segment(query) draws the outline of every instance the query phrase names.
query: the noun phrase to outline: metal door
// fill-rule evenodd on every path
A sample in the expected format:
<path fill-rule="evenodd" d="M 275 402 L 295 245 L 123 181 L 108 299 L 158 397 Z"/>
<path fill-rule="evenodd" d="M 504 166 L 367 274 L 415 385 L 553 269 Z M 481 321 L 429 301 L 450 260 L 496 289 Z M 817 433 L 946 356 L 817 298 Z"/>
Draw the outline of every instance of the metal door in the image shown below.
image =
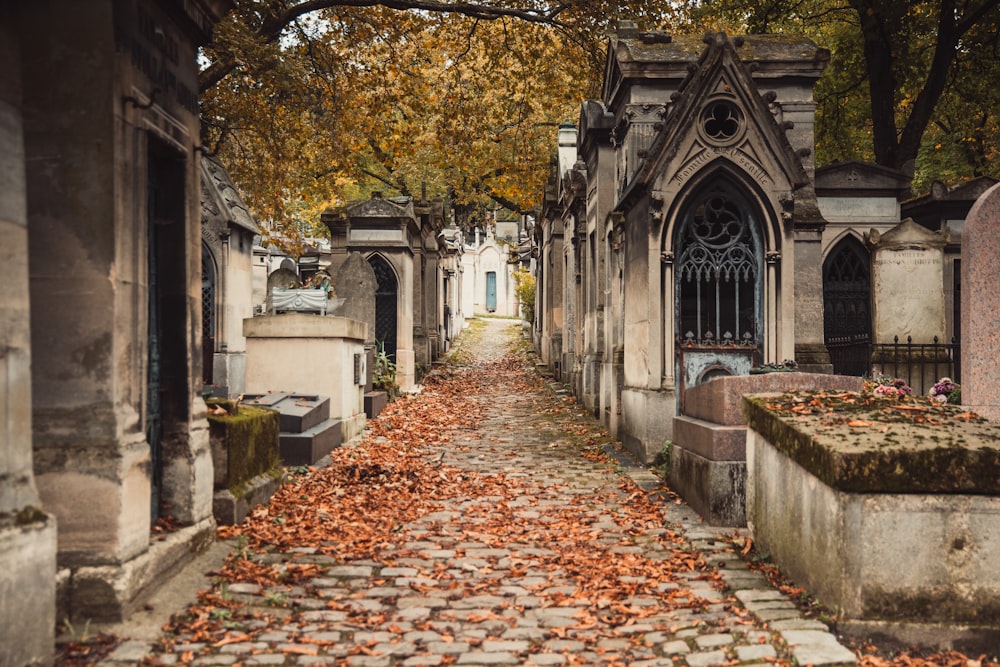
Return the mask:
<path fill-rule="evenodd" d="M 165 194 L 161 188 L 162 176 L 160 162 L 152 154 L 149 159 L 148 172 L 147 270 L 148 292 L 148 349 L 145 427 L 145 434 L 150 450 L 150 469 L 151 487 L 150 512 L 153 523 L 159 516 L 162 475 L 162 436 L 163 432 L 162 387 L 162 332 L 160 274 L 159 268 L 160 226 L 157 221 Z"/>
<path fill-rule="evenodd" d="M 848 237 L 838 243 L 828 255 L 823 266 L 824 312 L 824 334 L 834 373 L 859 376 L 869 373 L 871 362 L 871 330 L 870 307 L 871 298 L 870 275 L 870 256 L 865 247 L 856 238 Z"/>
<path fill-rule="evenodd" d="M 497 305 L 497 277 L 496 272 L 491 271 L 486 273 L 486 310 L 491 313 L 496 311 Z"/>
<path fill-rule="evenodd" d="M 398 282 L 394 271 L 385 258 L 375 254 L 369 260 L 375 274 L 378 284 L 375 297 L 375 338 L 378 345 L 382 346 L 387 356 L 394 361 L 396 360 L 397 342 L 397 328 Z"/>
<path fill-rule="evenodd" d="M 677 232 L 675 273 L 678 371 L 681 382 L 681 406 L 683 410 L 683 390 L 716 376 L 747 374 L 760 360 L 760 342 L 762 338 L 763 253 L 759 223 L 750 206 L 734 185 L 723 180 L 714 184 L 693 199 L 683 216 Z"/>
<path fill-rule="evenodd" d="M 216 273 L 213 259 L 207 248 L 202 246 L 202 346 L 203 368 L 203 382 L 207 385 L 214 384 L 214 354 L 216 333 L 215 328 L 215 297 Z"/>

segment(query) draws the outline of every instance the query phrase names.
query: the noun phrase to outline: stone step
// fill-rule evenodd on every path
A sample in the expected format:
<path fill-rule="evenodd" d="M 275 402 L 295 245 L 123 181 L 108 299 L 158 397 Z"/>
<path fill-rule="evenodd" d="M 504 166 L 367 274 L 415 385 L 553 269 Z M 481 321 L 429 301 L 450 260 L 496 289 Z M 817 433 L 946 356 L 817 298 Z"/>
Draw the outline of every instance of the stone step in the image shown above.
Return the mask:
<path fill-rule="evenodd" d="M 372 391 L 364 394 L 364 409 L 367 419 L 375 419 L 386 406 L 388 402 L 388 394 L 383 391 Z"/>
<path fill-rule="evenodd" d="M 312 465 L 320 459 L 342 444 L 342 420 L 331 419 L 326 420 L 302 432 L 295 433 L 285 432 L 280 433 L 280 448 L 282 463 L 286 466 Z"/>
<path fill-rule="evenodd" d="M 271 408 L 277 410 L 280 414 L 280 430 L 284 433 L 302 433 L 323 422 L 330 417 L 330 402 L 328 397 L 324 396 L 277 392 L 261 395 L 250 395 L 244 397 L 244 402 Z"/>

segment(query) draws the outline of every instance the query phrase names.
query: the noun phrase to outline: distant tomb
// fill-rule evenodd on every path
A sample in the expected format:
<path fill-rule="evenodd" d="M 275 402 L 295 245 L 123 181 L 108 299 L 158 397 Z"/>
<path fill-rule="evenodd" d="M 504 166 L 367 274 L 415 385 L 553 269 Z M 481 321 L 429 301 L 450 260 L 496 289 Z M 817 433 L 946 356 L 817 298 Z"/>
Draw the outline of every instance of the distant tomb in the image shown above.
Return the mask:
<path fill-rule="evenodd" d="M 944 290 L 944 249 L 948 242 L 948 233 L 930 231 L 909 218 L 883 234 L 873 229 L 867 236 L 872 247 L 873 347 L 871 367 L 878 371 L 905 379 L 917 393 L 925 393 L 940 377 L 949 375 L 953 363 L 946 345 L 946 302 Z"/>
<path fill-rule="evenodd" d="M 365 353 L 366 357 L 364 377 L 365 383 L 364 407 L 367 419 L 375 418 L 388 403 L 388 394 L 383 391 L 375 391 L 373 387 L 373 373 L 375 366 L 375 323 L 376 311 L 375 304 L 378 281 L 372 265 L 358 252 L 350 252 L 338 271 L 334 283 L 337 288 L 343 295 L 343 303 L 337 311 L 339 315 L 368 324 L 368 338 L 365 342 Z"/>
<path fill-rule="evenodd" d="M 882 234 L 873 229 L 867 237 L 872 247 L 872 276 L 874 300 L 874 340 L 878 343 L 893 343 L 897 336 L 901 342 L 910 339 L 918 344 L 944 339 L 946 326 L 943 284 L 944 248 L 948 240 L 947 235 L 930 231 L 908 218 L 892 229 Z"/>

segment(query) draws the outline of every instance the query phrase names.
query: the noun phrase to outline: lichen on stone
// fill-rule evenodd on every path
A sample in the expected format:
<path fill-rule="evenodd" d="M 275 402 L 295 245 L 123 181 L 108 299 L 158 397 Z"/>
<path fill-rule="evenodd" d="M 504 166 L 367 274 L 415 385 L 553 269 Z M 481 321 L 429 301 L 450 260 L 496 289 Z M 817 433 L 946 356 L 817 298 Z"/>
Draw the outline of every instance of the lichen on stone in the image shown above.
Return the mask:
<path fill-rule="evenodd" d="M 744 412 L 748 426 L 761 435 L 772 445 L 830 486 L 841 491 L 876 493 L 951 493 L 1000 495 L 1000 427 L 958 407 L 920 398 L 883 398 L 855 392 L 798 392 L 749 396 L 744 399 Z"/>

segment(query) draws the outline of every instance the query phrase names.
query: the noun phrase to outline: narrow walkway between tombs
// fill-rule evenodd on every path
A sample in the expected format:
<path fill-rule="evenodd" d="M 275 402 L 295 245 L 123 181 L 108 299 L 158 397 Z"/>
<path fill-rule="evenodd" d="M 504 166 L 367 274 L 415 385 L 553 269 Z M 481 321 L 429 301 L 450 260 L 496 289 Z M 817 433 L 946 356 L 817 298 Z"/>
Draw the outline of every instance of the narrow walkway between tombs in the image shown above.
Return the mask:
<path fill-rule="evenodd" d="M 268 507 L 259 507 L 241 526 L 225 531 L 235 547 L 210 590 L 153 645 L 124 642 L 109 664 L 143 661 L 147 664 L 329 664 L 371 667 L 397 665 L 650 665 L 702 667 L 721 664 L 845 664 L 855 660 L 818 621 L 804 617 L 798 606 L 759 573 L 749 571 L 738 553 L 744 537 L 704 526 L 686 505 L 660 488 L 657 476 L 617 455 L 612 440 L 559 385 L 540 376 L 517 321 L 490 319 L 473 322 L 449 360 L 425 377 L 421 393 L 395 401 L 367 428 L 363 443 L 335 450 L 330 465 L 314 470 L 296 469 Z"/>

